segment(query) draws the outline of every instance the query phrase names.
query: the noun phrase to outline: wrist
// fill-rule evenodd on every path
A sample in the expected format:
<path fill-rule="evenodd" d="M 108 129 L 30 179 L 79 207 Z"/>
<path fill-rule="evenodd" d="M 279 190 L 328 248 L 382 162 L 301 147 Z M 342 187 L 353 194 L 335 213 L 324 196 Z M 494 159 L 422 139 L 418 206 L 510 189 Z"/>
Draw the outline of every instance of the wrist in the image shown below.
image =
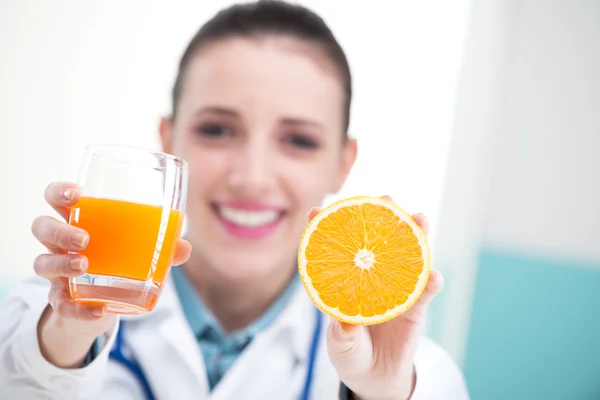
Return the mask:
<path fill-rule="evenodd" d="M 349 397 L 350 400 L 410 400 L 414 392 L 416 385 L 416 370 L 413 363 L 413 367 L 411 373 L 406 375 L 405 377 L 399 379 L 400 384 L 398 389 L 392 395 L 386 396 L 372 395 L 368 396 L 364 396 L 359 393 L 351 392 L 351 395 Z"/>
<path fill-rule="evenodd" d="M 71 322 L 62 318 L 53 312 L 52 308 L 48 307 L 43 313 L 38 324 L 38 340 L 40 351 L 46 360 L 50 363 L 59 368 L 77 368 L 81 365 L 94 342 L 97 336 L 82 329 L 76 329 Z"/>

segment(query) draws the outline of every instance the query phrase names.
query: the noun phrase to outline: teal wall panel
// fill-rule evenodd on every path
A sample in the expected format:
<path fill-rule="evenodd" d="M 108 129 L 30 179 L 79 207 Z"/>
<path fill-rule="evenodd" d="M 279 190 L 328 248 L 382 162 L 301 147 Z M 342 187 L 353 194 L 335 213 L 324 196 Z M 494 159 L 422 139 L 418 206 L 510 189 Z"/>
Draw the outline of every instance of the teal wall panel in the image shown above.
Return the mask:
<path fill-rule="evenodd" d="M 473 400 L 564 400 L 575 400 L 600 399 L 600 266 L 566 260 L 550 259 L 488 249 L 484 249 L 481 254 L 476 280 L 476 285 L 464 366 L 465 374 Z"/>

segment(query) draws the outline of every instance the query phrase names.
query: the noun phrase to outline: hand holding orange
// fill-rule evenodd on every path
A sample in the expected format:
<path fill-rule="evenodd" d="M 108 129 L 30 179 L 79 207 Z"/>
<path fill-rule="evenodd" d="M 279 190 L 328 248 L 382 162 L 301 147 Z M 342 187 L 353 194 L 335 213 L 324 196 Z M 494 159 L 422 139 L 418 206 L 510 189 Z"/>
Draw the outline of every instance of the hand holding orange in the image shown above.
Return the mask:
<path fill-rule="evenodd" d="M 309 223 L 301 242 L 298 256 L 300 276 L 311 299 L 322 311 L 332 316 L 327 332 L 327 349 L 330 360 L 342 382 L 353 392 L 354 398 L 364 400 L 387 398 L 406 400 L 412 396 L 418 380 L 414 363 L 427 310 L 431 302 L 443 287 L 443 276 L 430 268 L 429 249 L 427 241 L 428 222 L 423 214 L 410 215 L 393 203 L 390 198 L 357 197 L 339 201 L 322 210 L 316 207 L 308 213 Z"/>

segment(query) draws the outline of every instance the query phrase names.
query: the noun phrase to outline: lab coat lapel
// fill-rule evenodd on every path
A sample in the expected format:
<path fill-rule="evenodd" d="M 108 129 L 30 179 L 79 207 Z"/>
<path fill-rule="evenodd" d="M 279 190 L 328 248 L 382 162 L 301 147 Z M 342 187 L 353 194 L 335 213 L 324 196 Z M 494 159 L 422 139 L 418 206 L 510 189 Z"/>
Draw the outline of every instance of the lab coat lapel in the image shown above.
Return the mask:
<path fill-rule="evenodd" d="M 258 399 L 297 400 L 302 390 L 305 378 L 307 361 L 315 320 L 314 307 L 306 295 L 303 288 L 299 286 L 290 303 L 273 324 L 263 332 L 259 333 L 231 367 L 213 391 L 210 400 L 247 399 Z"/>
<path fill-rule="evenodd" d="M 200 400 L 209 398 L 209 389 L 203 359 L 195 337 L 189 327 L 182 310 L 172 281 L 168 280 L 158 304 L 153 312 L 137 319 L 133 318 L 127 324 L 126 340 L 127 344 L 133 351 L 134 357 L 144 372 L 157 400 L 170 400 L 174 399 L 183 400 Z"/>

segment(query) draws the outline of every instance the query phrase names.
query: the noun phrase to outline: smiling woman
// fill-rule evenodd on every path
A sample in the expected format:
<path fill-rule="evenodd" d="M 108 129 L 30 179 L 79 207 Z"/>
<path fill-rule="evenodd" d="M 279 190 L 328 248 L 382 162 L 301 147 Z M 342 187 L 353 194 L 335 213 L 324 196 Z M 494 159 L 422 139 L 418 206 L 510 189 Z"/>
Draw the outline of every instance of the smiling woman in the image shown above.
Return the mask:
<path fill-rule="evenodd" d="M 78 397 L 177 398 L 224 398 L 333 399 L 343 395 L 363 399 L 441 399 L 463 400 L 468 397 L 460 371 L 444 351 L 421 334 L 428 305 L 443 286 L 442 275 L 432 272 L 422 288 L 423 293 L 410 311 L 377 326 L 352 327 L 324 318 L 298 283 L 297 250 L 308 219 L 327 196 L 336 195 L 346 181 L 357 155 L 357 139 L 348 136 L 352 89 L 349 64 L 339 43 L 323 19 L 308 8 L 287 2 L 265 0 L 227 6 L 202 26 L 183 53 L 173 88 L 171 111 L 160 120 L 159 137 L 162 150 L 187 161 L 189 178 L 186 209 L 187 231 L 175 249 L 174 269 L 153 312 L 134 319 L 108 313 L 102 306 L 76 304 L 68 295 L 64 279 L 86 270 L 90 261 L 78 257 L 77 270 L 71 267 L 73 254 L 95 240 L 89 233 L 48 216 L 37 217 L 32 227 L 34 237 L 52 253 L 38 256 L 33 270 L 48 282 L 32 281 L 16 288 L 0 309 L 0 319 L 7 322 L 0 332 L 1 387 L 12 396 L 34 398 L 39 387 L 56 398 L 66 397 L 75 385 L 79 390 Z M 46 201 L 63 216 L 80 200 L 81 190 L 72 183 L 54 182 L 45 190 Z M 414 223 L 426 231 L 428 224 L 424 215 L 413 215 Z M 58 383 L 69 378 L 72 386 Z M 73 242 L 77 234 L 85 240 Z"/>

